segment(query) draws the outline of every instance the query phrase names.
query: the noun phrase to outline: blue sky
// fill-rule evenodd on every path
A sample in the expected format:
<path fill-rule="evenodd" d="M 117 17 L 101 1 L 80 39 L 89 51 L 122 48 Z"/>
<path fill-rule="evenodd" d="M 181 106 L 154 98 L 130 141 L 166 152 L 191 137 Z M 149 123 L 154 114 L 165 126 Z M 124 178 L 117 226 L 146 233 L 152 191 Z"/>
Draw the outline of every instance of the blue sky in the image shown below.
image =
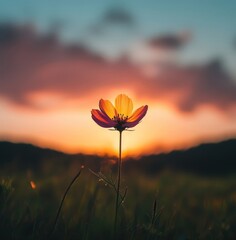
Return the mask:
<path fill-rule="evenodd" d="M 179 58 L 184 62 L 189 63 L 204 63 L 212 59 L 217 58 L 223 59 L 226 67 L 234 73 L 234 63 L 236 59 L 235 47 L 233 44 L 236 38 L 236 31 L 235 27 L 236 21 L 236 16 L 235 12 L 236 6 L 236 1 L 223 1 L 218 0 L 200 1 L 183 0 L 179 1 L 156 1 L 152 0 L 146 1 L 135 0 L 125 1 L 114 1 L 102 0 L 98 1 L 52 0 L 51 1 L 45 0 L 38 1 L 26 0 L 2 0 L 0 3 L 0 20 L 20 23 L 29 22 L 33 22 L 42 31 L 46 31 L 51 28 L 54 23 L 62 23 L 61 34 L 61 38 L 65 41 L 70 41 L 74 42 L 83 40 L 87 41 L 97 50 L 105 55 L 119 54 L 123 47 L 127 47 L 138 39 L 142 39 L 166 33 L 176 33 L 184 30 L 188 30 L 192 32 L 193 38 L 190 44 L 184 48 Z M 135 29 L 127 34 L 127 30 L 120 32 L 120 36 L 115 42 L 113 35 L 106 34 L 105 36 L 99 37 L 87 35 L 88 28 L 97 23 L 108 9 L 116 6 L 121 7 L 128 11 L 136 23 Z"/>

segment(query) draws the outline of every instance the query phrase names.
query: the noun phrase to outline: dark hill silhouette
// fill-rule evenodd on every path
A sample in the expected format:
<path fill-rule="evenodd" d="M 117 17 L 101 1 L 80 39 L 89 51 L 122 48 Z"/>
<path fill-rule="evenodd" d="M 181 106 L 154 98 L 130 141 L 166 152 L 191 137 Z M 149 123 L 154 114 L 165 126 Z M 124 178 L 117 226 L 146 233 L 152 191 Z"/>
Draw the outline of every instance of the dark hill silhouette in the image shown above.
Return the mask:
<path fill-rule="evenodd" d="M 138 168 L 142 169 L 146 172 L 150 174 L 154 174 L 165 169 L 168 169 L 184 171 L 205 175 L 219 175 L 232 173 L 236 173 L 236 139 L 232 139 L 217 143 L 212 143 L 204 144 L 185 150 L 179 151 L 175 151 L 165 154 L 151 155 L 142 157 L 139 161 L 133 162 L 135 160 L 127 161 L 126 166 L 127 169 Z"/>
<path fill-rule="evenodd" d="M 203 144 L 186 150 L 178 151 L 174 151 L 169 153 L 144 156 L 137 160 L 129 159 L 123 163 L 124 171 L 141 170 L 151 175 L 167 169 L 190 172 L 203 175 L 223 175 L 231 173 L 236 173 L 236 139 L 222 141 L 224 142 Z M 48 162 L 59 163 L 63 164 L 63 167 L 68 167 L 73 160 L 90 168 L 91 168 L 95 171 L 99 171 L 102 161 L 109 159 L 106 157 L 102 158 L 95 155 L 73 154 L 68 154 L 54 150 L 37 147 L 30 144 L 5 142 L 0 142 L 0 167 L 5 167 L 13 165 L 18 169 L 30 169 L 39 171 L 41 167 L 42 163 Z"/>
<path fill-rule="evenodd" d="M 46 148 L 41 148 L 30 144 L 22 143 L 14 143 L 3 141 L 0 144 L 0 167 L 8 166 L 13 165 L 18 169 L 25 169 L 40 170 L 42 164 L 46 161 L 52 161 L 59 164 L 59 163 L 66 167 L 73 161 L 77 161 L 81 165 L 89 166 L 89 167 L 93 166 L 96 170 L 100 168 L 100 164 L 103 158 L 94 155 L 74 154 L 68 154 L 58 151 Z"/>

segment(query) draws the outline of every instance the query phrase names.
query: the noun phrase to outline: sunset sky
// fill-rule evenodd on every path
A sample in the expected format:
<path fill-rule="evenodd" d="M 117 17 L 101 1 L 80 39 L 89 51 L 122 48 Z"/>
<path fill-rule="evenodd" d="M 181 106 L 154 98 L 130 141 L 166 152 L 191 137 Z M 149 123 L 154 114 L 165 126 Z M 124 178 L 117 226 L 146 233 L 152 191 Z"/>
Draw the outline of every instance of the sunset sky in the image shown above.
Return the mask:
<path fill-rule="evenodd" d="M 133 156 L 185 148 L 205 142 L 218 141 L 236 137 L 236 28 L 235 1 L 158 1 L 104 1 L 82 1 L 43 0 L 39 1 L 21 0 L 2 0 L 0 4 L 0 140 L 8 140 L 18 142 L 26 142 L 67 152 L 76 153 L 116 154 L 118 147 L 118 133 L 98 126 L 91 118 L 91 109 L 97 109 L 100 98 L 109 99 L 113 104 L 117 94 L 124 93 L 133 99 L 134 109 L 147 104 L 149 109 L 142 122 L 131 131 L 124 132 L 124 154 Z"/>

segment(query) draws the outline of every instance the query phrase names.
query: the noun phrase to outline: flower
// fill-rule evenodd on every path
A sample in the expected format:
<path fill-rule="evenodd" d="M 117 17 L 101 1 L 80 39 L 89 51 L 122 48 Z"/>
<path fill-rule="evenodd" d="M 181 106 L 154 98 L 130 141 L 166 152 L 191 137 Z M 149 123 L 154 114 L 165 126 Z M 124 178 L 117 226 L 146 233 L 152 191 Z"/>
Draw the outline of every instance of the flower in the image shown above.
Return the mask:
<path fill-rule="evenodd" d="M 120 132 L 128 128 L 131 128 L 137 125 L 146 114 L 147 110 L 148 110 L 148 106 L 146 105 L 139 108 L 132 114 L 133 108 L 133 103 L 131 99 L 126 95 L 125 94 L 121 94 L 116 97 L 115 102 L 115 108 L 113 105 L 109 100 L 105 100 L 101 99 L 99 102 L 99 106 L 100 110 L 96 109 L 92 109 L 91 113 L 92 115 L 93 120 L 100 126 L 106 128 L 111 128 L 113 127 Z"/>

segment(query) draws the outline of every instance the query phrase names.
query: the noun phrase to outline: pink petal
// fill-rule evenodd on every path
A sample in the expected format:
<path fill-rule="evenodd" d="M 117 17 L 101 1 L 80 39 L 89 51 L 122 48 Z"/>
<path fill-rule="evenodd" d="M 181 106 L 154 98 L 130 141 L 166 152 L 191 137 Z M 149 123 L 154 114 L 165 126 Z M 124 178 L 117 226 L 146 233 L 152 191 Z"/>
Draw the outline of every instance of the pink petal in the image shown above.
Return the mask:
<path fill-rule="evenodd" d="M 131 128 L 136 126 L 140 121 L 136 121 L 134 122 L 126 122 L 123 126 L 126 128 Z"/>
<path fill-rule="evenodd" d="M 127 121 L 123 126 L 129 128 L 136 126 L 146 114 L 148 109 L 148 106 L 146 105 L 144 106 L 143 106 L 137 109 L 134 113 Z"/>
<path fill-rule="evenodd" d="M 143 106 L 139 108 L 133 113 L 131 117 L 128 118 L 127 122 L 130 122 L 139 121 L 145 116 L 148 109 L 148 106 L 146 105 L 144 106 Z"/>
<path fill-rule="evenodd" d="M 106 128 L 114 127 L 116 124 L 117 123 L 113 121 L 99 110 L 95 109 L 94 108 L 91 112 L 92 116 L 92 119 L 100 126 Z"/>

